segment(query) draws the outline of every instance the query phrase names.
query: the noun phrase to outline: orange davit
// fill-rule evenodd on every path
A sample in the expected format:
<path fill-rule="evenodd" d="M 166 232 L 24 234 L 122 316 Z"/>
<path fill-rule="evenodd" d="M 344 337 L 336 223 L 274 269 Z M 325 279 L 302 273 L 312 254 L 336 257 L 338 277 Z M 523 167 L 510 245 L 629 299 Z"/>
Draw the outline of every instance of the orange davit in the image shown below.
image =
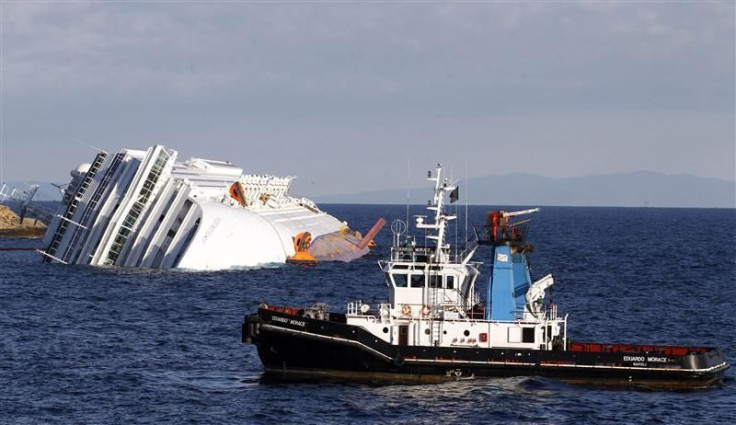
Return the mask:
<path fill-rule="evenodd" d="M 295 254 L 292 256 L 287 258 L 286 261 L 288 263 L 304 265 L 316 265 L 317 261 L 309 252 L 312 240 L 312 235 L 308 232 L 301 232 L 294 239 L 294 244 Z"/>

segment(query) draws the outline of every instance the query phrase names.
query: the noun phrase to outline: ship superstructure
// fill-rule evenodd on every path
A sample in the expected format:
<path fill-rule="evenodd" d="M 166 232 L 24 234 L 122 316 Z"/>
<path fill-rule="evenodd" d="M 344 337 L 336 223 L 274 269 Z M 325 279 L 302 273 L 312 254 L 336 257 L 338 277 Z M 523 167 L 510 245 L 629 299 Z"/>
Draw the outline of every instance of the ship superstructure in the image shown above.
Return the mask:
<path fill-rule="evenodd" d="M 175 267 L 196 270 L 208 270 L 284 262 L 296 252 L 295 237 L 308 233 L 313 241 L 311 246 L 303 247 L 347 261 L 357 258 L 369 252 L 359 235 L 334 217 L 322 211 L 309 199 L 290 196 L 289 190 L 293 177 L 245 174 L 242 168 L 228 162 L 195 158 L 177 163 L 177 151 L 158 145 L 145 150 L 126 150 L 116 153 L 98 152 L 91 164 L 84 164 L 72 172 L 72 179 L 64 194 L 59 212 L 50 224 L 44 240 L 43 258 L 45 262 L 136 267 L 169 268 Z M 317 259 L 329 259 L 323 255 Z"/>
<path fill-rule="evenodd" d="M 426 240 L 419 246 L 413 237 L 408 236 L 407 225 L 398 219 L 392 226 L 394 240 L 390 261 L 379 262 L 389 291 L 389 302 L 378 307 L 376 316 L 364 314 L 374 308 L 359 301 L 348 304 L 346 318 L 349 325 L 360 326 L 388 342 L 394 341 L 401 345 L 419 345 L 439 347 L 467 347 L 552 348 L 553 341 L 564 345 L 565 318 L 558 318 L 555 308 L 546 309 L 544 304 L 544 288 L 552 284 L 552 276 L 547 276 L 534 283 L 529 282 L 528 269 L 512 270 L 501 278 L 498 263 L 493 276 L 497 275 L 495 288 L 516 288 L 509 292 L 496 291 L 486 311 L 485 317 L 492 311 L 505 311 L 514 293 L 527 293 L 527 289 L 534 288 L 534 299 L 514 306 L 507 314 L 492 320 L 483 320 L 484 312 L 476 288 L 480 262 L 471 261 L 478 246 L 474 244 L 461 253 L 455 253 L 447 242 L 448 224 L 457 217 L 445 211 L 445 196 L 458 189 L 455 185 L 441 177 L 442 169 L 438 166 L 435 175 L 427 178 L 434 183 L 434 197 L 428 209 L 430 216 L 416 216 L 415 229 L 427 231 Z M 513 265 L 517 247 L 511 244 L 498 246 L 496 258 L 504 260 L 499 263 Z M 519 283 L 519 276 L 524 276 L 525 283 Z M 388 325 L 389 333 L 381 331 Z"/>
<path fill-rule="evenodd" d="M 441 178 L 442 168 L 438 165 L 435 175 L 427 177 L 434 183 L 434 196 L 428 208 L 431 217 L 416 216 L 415 228 L 427 232 L 423 244 L 408 236 L 406 223 L 398 220 L 392 224 L 393 242 L 390 259 L 379 263 L 388 289 L 388 303 L 371 304 L 358 301 L 348 303 L 346 314 L 330 312 L 321 302 L 304 309 L 262 304 L 256 314 L 246 315 L 243 327 L 243 342 L 255 344 L 267 374 L 294 377 L 335 377 L 348 379 L 436 380 L 491 376 L 541 375 L 591 383 L 634 385 L 653 387 L 703 387 L 718 382 L 728 365 L 718 348 L 582 343 L 570 342 L 567 337 L 567 316 L 559 317 L 556 305 L 546 298 L 546 291 L 555 282 L 551 274 L 532 281 L 526 254 L 533 249 L 526 241 L 527 221 L 522 218 L 539 210 L 535 209 L 511 212 L 493 211 L 476 241 L 491 247 L 494 270 L 489 278 L 485 302 L 475 291 L 481 263 L 471 260 L 479 246 L 475 243 L 461 253 L 453 252 L 447 240 L 447 224 L 457 218 L 444 211 L 444 198 L 456 190 L 455 184 Z"/>

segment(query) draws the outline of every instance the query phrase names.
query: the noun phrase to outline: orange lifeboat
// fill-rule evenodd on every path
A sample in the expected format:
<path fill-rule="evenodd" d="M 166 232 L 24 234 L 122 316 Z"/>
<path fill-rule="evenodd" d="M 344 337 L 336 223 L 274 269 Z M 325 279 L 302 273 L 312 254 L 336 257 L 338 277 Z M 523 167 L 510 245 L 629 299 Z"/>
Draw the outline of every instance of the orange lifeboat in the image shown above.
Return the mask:
<path fill-rule="evenodd" d="M 231 197 L 237 201 L 241 206 L 245 207 L 247 204 L 242 184 L 238 180 L 230 186 L 229 193 Z"/>

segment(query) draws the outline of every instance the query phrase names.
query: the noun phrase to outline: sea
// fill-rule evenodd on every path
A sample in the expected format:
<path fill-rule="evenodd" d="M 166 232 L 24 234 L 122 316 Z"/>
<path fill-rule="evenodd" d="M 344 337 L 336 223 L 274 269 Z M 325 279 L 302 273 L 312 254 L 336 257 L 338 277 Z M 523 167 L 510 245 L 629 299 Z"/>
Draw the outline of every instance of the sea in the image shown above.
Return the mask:
<path fill-rule="evenodd" d="M 255 311 L 260 303 L 306 307 L 321 301 L 342 312 L 350 301 L 378 302 L 387 300 L 387 290 L 376 261 L 387 256 L 392 239 L 391 222 L 427 212 L 422 206 L 378 205 L 324 205 L 320 207 L 365 233 L 379 216 L 390 222 L 375 239 L 378 245 L 371 255 L 350 263 L 322 263 L 312 267 L 272 264 L 257 268 L 207 272 L 92 267 L 42 264 L 34 251 L 0 251 L 0 424 L 440 424 L 736 424 L 736 370 L 729 368 L 721 385 L 695 391 L 663 391 L 579 386 L 540 377 L 465 380 L 436 384 L 408 384 L 276 381 L 265 378 L 255 347 L 241 343 L 241 325 L 244 315 Z M 568 335 L 573 341 L 720 346 L 730 364 L 736 363 L 736 209 L 546 207 L 531 217 L 529 239 L 536 249 L 529 255 L 533 279 L 552 272 L 556 280 L 550 296 L 568 318 Z M 475 226 L 483 223 L 490 206 L 454 206 L 459 218 L 449 232 L 451 242 L 462 247 Z M 478 290 L 485 294 L 489 273 L 490 249 L 482 246 L 475 259 L 484 262 Z M 0 239 L 0 247 L 39 247 L 38 239 Z"/>

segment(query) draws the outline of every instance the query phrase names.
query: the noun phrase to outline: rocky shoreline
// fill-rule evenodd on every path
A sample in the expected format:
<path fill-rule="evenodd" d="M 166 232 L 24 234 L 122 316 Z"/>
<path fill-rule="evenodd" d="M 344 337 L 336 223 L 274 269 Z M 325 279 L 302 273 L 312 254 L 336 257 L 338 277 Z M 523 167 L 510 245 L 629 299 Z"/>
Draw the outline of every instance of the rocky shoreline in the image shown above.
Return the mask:
<path fill-rule="evenodd" d="M 22 224 L 19 216 L 7 206 L 0 206 L 0 238 L 41 238 L 44 236 L 47 226 L 39 220 L 34 218 L 24 218 Z"/>

